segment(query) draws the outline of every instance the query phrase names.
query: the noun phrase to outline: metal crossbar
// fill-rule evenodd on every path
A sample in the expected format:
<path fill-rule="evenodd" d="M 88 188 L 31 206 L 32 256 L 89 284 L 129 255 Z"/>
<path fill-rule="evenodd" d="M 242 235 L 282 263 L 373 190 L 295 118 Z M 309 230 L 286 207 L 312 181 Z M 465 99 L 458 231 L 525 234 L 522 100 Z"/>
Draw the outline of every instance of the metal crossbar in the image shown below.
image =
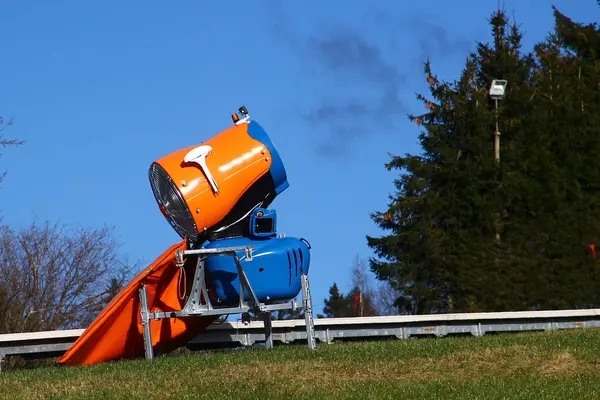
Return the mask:
<path fill-rule="evenodd" d="M 271 312 L 281 310 L 294 310 L 301 307 L 305 310 L 306 332 L 309 349 L 315 349 L 316 345 L 312 307 L 308 276 L 303 273 L 301 278 L 303 301 L 300 307 L 295 300 L 276 304 L 265 304 L 259 301 L 237 255 L 237 251 L 244 251 L 246 261 L 252 261 L 253 246 L 240 246 L 211 249 L 179 250 L 176 254 L 176 265 L 182 269 L 187 255 L 198 255 L 191 293 L 181 311 L 162 312 L 157 310 L 152 312 L 149 308 L 146 287 L 143 283 L 139 290 L 141 307 L 140 311 L 143 328 L 145 355 L 146 359 L 154 359 L 150 321 L 171 318 L 179 318 L 199 316 L 215 316 L 247 313 L 251 311 L 257 311 L 263 316 L 266 344 L 267 348 L 273 348 L 272 325 Z M 210 257 L 219 255 L 230 256 L 234 258 L 240 282 L 239 291 L 240 295 L 239 304 L 235 307 L 214 307 L 208 292 L 205 277 L 205 261 Z M 245 295 L 246 291 L 251 299 L 246 302 Z"/>

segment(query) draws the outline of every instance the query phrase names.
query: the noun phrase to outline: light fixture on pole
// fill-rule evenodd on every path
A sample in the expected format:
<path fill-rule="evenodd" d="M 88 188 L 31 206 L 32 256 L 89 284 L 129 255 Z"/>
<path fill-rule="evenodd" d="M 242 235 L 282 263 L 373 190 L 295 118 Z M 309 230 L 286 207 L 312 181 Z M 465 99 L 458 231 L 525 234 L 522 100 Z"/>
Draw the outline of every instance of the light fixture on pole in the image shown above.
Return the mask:
<path fill-rule="evenodd" d="M 500 160 L 500 136 L 498 120 L 498 101 L 504 99 L 507 85 L 507 80 L 498 80 L 494 79 L 491 84 L 489 95 L 495 102 L 495 120 L 496 124 L 494 145 L 495 161 L 498 164 Z M 500 243 L 500 234 L 497 230 L 496 235 L 496 240 Z M 501 215 L 498 215 L 499 220 Z"/>
<path fill-rule="evenodd" d="M 490 91 L 490 97 L 495 100 L 495 118 L 496 122 L 495 139 L 494 145 L 495 159 L 498 163 L 500 159 L 500 135 L 498 121 L 498 101 L 504 99 L 507 85 L 507 80 L 498 80 L 494 79 L 491 84 Z"/>

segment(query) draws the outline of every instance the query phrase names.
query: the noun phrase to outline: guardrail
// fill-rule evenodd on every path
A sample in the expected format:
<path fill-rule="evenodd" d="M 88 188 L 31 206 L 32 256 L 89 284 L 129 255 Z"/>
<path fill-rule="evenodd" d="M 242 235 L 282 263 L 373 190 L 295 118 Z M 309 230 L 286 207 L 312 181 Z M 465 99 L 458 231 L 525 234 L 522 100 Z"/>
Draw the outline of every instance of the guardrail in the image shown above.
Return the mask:
<path fill-rule="evenodd" d="M 315 336 L 320 342 L 327 343 L 337 340 L 351 339 L 390 338 L 406 339 L 426 336 L 441 337 L 449 335 L 468 335 L 479 336 L 489 333 L 535 331 L 544 331 L 579 328 L 600 328 L 600 309 L 581 310 L 536 311 L 453 314 L 432 314 L 426 315 L 315 319 Z M 84 329 L 5 334 L 0 335 L 0 365 L 6 356 L 19 355 L 31 358 L 42 358 L 60 356 L 71 346 L 84 331 Z M 249 323 L 235 322 L 227 322 L 217 325 L 213 325 L 188 343 L 188 348 L 196 350 L 221 347 L 249 346 L 265 341 L 263 322 L 255 321 Z M 273 342 L 286 343 L 306 340 L 305 320 L 300 320 L 272 321 Z"/>

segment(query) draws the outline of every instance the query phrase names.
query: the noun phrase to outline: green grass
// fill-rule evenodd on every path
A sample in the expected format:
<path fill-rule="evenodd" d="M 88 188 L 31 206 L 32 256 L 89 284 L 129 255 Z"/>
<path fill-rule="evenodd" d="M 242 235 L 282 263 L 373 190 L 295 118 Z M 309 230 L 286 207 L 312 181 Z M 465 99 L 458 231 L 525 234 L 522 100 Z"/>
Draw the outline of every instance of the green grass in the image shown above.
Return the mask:
<path fill-rule="evenodd" d="M 319 344 L 313 353 L 301 345 L 278 346 L 272 351 L 262 349 L 167 357 L 160 357 L 151 363 L 144 360 L 115 362 L 85 367 L 68 367 L 54 366 L 15 371 L 0 375 L 0 398 L 12 399 L 163 399 L 167 398 L 250 399 L 471 399 L 600 399 L 600 329 L 578 329 L 558 332 L 513 334 L 481 337 L 382 341 L 378 342 Z"/>

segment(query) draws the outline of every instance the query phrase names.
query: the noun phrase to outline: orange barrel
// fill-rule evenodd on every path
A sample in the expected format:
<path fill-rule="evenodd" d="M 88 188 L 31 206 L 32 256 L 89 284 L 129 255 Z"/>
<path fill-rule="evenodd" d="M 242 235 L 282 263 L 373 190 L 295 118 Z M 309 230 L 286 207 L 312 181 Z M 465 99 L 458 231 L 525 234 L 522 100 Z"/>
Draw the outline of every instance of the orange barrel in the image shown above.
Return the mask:
<path fill-rule="evenodd" d="M 149 169 L 149 179 L 156 200 L 162 213 L 178 234 L 195 244 L 221 237 L 225 237 L 233 231 L 243 229 L 248 225 L 244 223 L 255 207 L 266 207 L 283 191 L 289 186 L 284 165 L 271 139 L 262 127 L 256 121 L 240 121 L 235 125 L 230 127 L 198 145 L 185 148 L 167 155 L 152 163 Z"/>

